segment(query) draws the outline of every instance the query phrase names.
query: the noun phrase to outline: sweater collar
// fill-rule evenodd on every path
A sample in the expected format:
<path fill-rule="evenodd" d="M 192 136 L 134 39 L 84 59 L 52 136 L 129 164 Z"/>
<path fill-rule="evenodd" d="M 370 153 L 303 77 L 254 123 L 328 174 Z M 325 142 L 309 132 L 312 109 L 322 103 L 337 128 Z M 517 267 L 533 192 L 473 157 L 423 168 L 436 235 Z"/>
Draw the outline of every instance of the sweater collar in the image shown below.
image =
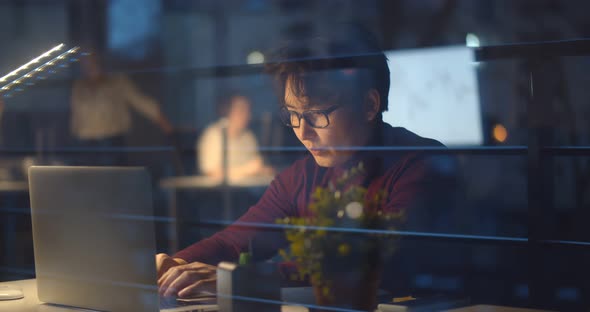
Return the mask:
<path fill-rule="evenodd" d="M 370 163 L 376 160 L 379 156 L 379 151 L 372 148 L 373 147 L 379 147 L 383 146 L 384 132 L 389 125 L 381 121 L 379 121 L 374 127 L 370 137 L 366 145 L 361 147 L 347 161 L 340 165 L 333 167 L 337 172 L 347 170 L 353 167 L 358 165 L 362 161 L 366 167 Z"/>

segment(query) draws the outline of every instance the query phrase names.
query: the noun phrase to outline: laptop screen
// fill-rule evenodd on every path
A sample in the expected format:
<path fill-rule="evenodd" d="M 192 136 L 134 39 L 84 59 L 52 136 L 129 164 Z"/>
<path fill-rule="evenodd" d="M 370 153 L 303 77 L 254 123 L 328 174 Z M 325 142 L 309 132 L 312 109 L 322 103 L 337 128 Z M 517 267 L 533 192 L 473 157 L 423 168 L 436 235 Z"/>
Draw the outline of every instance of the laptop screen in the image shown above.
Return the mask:
<path fill-rule="evenodd" d="M 110 311 L 159 311 L 155 267 L 155 242 L 150 179 L 145 169 L 128 167 L 40 167 L 30 167 L 29 177 L 35 264 L 39 300 L 50 303 Z"/>

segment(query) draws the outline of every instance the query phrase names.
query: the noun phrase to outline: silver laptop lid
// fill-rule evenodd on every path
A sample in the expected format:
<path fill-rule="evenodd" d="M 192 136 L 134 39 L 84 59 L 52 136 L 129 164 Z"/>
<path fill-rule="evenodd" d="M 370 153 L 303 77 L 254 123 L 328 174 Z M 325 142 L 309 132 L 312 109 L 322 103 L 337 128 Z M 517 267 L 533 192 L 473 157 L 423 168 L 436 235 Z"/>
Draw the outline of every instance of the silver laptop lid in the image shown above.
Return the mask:
<path fill-rule="evenodd" d="M 29 180 L 36 274 L 39 300 L 50 303 L 110 311 L 158 311 L 158 300 L 155 267 L 155 240 L 150 179 L 145 169 L 134 167 L 78 167 L 37 166 L 29 168 Z"/>

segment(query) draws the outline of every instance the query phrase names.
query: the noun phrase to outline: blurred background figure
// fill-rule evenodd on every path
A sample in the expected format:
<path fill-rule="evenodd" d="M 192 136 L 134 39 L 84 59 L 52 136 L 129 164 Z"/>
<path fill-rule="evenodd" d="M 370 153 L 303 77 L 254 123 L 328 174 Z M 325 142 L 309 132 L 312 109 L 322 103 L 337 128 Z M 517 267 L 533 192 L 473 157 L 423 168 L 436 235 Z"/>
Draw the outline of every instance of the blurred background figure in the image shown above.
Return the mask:
<path fill-rule="evenodd" d="M 2 118 L 4 106 L 4 102 L 2 98 L 0 96 L 0 127 L 2 123 Z M 0 143 L 1 141 L 1 129 L 0 131 Z"/>
<path fill-rule="evenodd" d="M 161 111 L 154 99 L 141 93 L 132 81 L 123 74 L 110 74 L 103 71 L 100 56 L 94 49 L 88 49 L 80 58 L 81 73 L 82 77 L 74 82 L 71 97 L 71 122 L 70 127 L 72 136 L 77 140 L 79 145 L 86 147 L 102 147 L 123 146 L 125 136 L 132 127 L 132 121 L 131 110 L 136 111 L 153 122 L 167 134 L 172 134 L 173 126 L 165 115 Z"/>
<path fill-rule="evenodd" d="M 202 174 L 219 179 L 224 176 L 223 160 L 224 156 L 224 130 L 226 134 L 227 171 L 227 179 L 232 180 L 238 180 L 249 176 L 260 175 L 273 175 L 275 172 L 273 168 L 265 164 L 263 159 L 259 152 L 257 140 L 254 134 L 248 127 L 251 117 L 251 103 L 248 97 L 238 92 L 231 92 L 220 98 L 218 102 L 218 111 L 221 117 L 218 121 L 207 127 L 197 143 L 198 157 L 198 166 Z"/>
<path fill-rule="evenodd" d="M 4 101 L 1 96 L 0 99 L 0 147 L 3 143 L 3 137 L 2 124 L 2 120 L 4 108 Z"/>

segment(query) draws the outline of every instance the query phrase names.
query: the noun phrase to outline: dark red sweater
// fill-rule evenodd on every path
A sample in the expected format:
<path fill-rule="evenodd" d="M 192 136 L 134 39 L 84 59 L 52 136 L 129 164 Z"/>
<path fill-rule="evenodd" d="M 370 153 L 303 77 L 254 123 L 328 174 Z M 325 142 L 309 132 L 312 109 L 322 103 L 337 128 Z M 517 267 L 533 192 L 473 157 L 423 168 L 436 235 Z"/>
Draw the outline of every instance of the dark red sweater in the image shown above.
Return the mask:
<path fill-rule="evenodd" d="M 440 182 L 440 178 L 448 166 L 411 148 L 407 151 L 387 151 L 385 147 L 444 147 L 441 143 L 431 139 L 423 138 L 403 128 L 394 127 L 384 123 L 379 125 L 369 144 L 371 148 L 359 151 L 344 165 L 337 167 L 319 167 L 311 155 L 307 155 L 280 173 L 272 182 L 259 201 L 234 223 L 211 237 L 198 242 L 180 251 L 174 256 L 190 262 L 197 261 L 215 265 L 222 261 L 237 261 L 240 253 L 248 250 L 249 241 L 252 241 L 255 259 L 266 259 L 275 255 L 279 248 L 285 248 L 287 243 L 283 232 L 275 223 L 277 219 L 289 216 L 303 216 L 309 214 L 308 206 L 312 192 L 318 186 L 326 186 L 329 181 L 341 177 L 344 170 L 362 161 L 367 171 L 359 183 L 368 188 L 368 194 L 375 190 L 387 190 L 389 195 L 384 210 L 395 211 L 410 209 L 423 209 L 423 206 L 428 205 Z"/>

